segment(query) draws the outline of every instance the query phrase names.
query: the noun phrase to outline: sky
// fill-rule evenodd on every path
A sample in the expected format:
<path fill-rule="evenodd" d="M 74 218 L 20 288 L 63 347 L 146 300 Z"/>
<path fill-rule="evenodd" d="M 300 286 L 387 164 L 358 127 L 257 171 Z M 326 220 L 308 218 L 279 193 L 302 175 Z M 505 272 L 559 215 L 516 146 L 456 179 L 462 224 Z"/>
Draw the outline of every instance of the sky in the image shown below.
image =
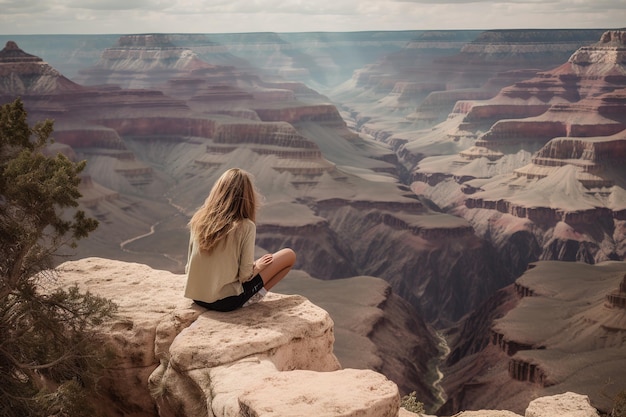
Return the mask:
<path fill-rule="evenodd" d="M 626 0 L 0 0 L 0 34 L 121 34 L 144 33 L 229 33 L 252 32 L 344 32 L 378 30 L 494 29 L 539 28 L 593 28 L 606 29 L 626 27 Z"/>

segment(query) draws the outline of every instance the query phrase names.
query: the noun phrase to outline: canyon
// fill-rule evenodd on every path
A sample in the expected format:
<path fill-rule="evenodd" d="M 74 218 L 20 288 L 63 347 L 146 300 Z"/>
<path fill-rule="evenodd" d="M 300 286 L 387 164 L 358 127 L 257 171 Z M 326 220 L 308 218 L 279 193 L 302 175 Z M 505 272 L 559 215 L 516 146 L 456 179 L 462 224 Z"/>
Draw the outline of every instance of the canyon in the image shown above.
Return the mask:
<path fill-rule="evenodd" d="M 217 417 L 250 415 L 279 416 L 410 417 L 420 415 L 401 407 L 397 385 L 380 373 L 339 364 L 334 335 L 341 326 L 323 309 L 301 296 L 270 293 L 260 302 L 229 313 L 207 311 L 182 297 L 185 275 L 153 269 L 146 265 L 99 258 L 85 258 L 63 263 L 58 267 L 49 289 L 77 287 L 113 301 L 118 307 L 116 315 L 98 326 L 96 337 L 112 351 L 113 359 L 106 366 L 99 382 L 100 390 L 89 405 L 105 415 L 121 415 L 139 417 L 192 415 Z M 529 404 L 524 415 L 538 417 L 564 416 L 579 417 L 599 417 L 588 396 L 567 392 L 533 399 Z M 391 297 L 382 309 L 368 303 L 385 294 L 379 292 L 381 280 L 373 279 L 377 285 L 361 286 L 370 296 L 368 301 L 359 304 L 359 313 L 372 317 L 389 312 L 388 307 L 398 303 Z M 454 414 L 459 417 L 520 416 L 512 411 L 485 409 Z M 332 308 L 334 288 L 328 289 L 321 281 L 308 278 L 309 283 L 324 293 L 323 301 Z M 375 320 L 351 321 L 365 334 L 370 326 L 392 329 L 396 326 L 389 322 L 380 326 Z M 347 323 L 339 314 L 339 322 Z"/>
<path fill-rule="evenodd" d="M 297 269 L 279 292 L 303 295 L 329 311 L 337 325 L 335 351 L 342 364 L 381 372 L 397 384 L 401 394 L 416 391 L 429 411 L 452 414 L 462 409 L 500 408 L 520 413 L 533 397 L 571 390 L 589 395 L 594 406 L 607 410 L 608 403 L 575 361 L 556 362 L 553 357 L 565 348 L 536 329 L 538 311 L 556 312 L 562 303 L 523 283 L 533 271 L 544 271 L 541 261 L 569 261 L 571 265 L 597 265 L 588 275 L 601 276 L 605 263 L 619 270 L 626 248 L 626 70 L 624 31 L 582 30 L 389 32 L 368 34 L 148 35 L 59 39 L 52 46 L 33 37 L 17 37 L 0 52 L 0 97 L 4 103 L 19 95 L 27 105 L 30 122 L 45 118 L 55 119 L 55 144 L 50 149 L 88 162 L 81 190 L 85 210 L 100 221 L 100 228 L 71 255 L 74 260 L 92 256 L 142 263 L 181 274 L 185 261 L 188 235 L 184 225 L 222 171 L 236 165 L 251 172 L 265 201 L 258 218 L 258 254 L 289 245 L 298 253 Z M 554 332 L 573 327 L 586 336 L 567 352 L 593 364 L 608 351 L 613 362 L 604 374 L 622 359 L 623 342 L 618 342 L 626 330 L 617 318 L 612 328 L 591 311 L 569 324 L 565 317 L 554 318 Z M 619 286 L 614 275 L 598 280 L 594 291 L 584 291 L 584 279 L 576 280 L 582 301 L 607 309 L 602 293 L 612 294 Z M 556 293 L 569 289 L 571 272 L 567 262 L 555 262 L 550 280 Z M 431 386 L 437 380 L 438 363 L 444 375 L 445 396 Z M 493 396 L 503 381 L 518 394 Z M 451 351 L 444 363 L 438 362 L 445 349 L 439 344 L 444 336 Z M 538 305 L 520 295 L 540 294 Z M 588 341 L 609 339 L 600 347 Z"/>

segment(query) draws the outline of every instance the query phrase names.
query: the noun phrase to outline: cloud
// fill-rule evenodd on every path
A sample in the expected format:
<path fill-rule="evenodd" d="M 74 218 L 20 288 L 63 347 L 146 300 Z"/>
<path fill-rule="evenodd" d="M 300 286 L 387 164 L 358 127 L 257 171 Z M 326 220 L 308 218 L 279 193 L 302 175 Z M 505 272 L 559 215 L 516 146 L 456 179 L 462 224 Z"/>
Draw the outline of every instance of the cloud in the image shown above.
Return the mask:
<path fill-rule="evenodd" d="M 623 27 L 626 4 L 623 0 L 365 0 L 88 0 L 0 0 L 0 33 L 14 34 L 61 33 L 119 33 L 184 32 L 207 33 L 236 32 L 362 31 L 367 30 L 401 30 L 533 28 L 612 28 Z"/>
<path fill-rule="evenodd" d="M 2 14 L 14 14 L 21 13 L 40 12 L 45 11 L 49 9 L 48 3 L 37 0 L 0 0 L 0 10 L 2 10 Z"/>
<path fill-rule="evenodd" d="M 332 1 L 324 0 L 320 1 L 284 0 L 258 0 L 254 1 L 244 0 L 217 0 L 207 1 L 185 0 L 177 0 L 168 10 L 168 12 L 177 13 L 200 13 L 223 14 L 286 14 L 309 15 L 329 15 L 338 14 L 353 15 L 359 2 L 354 0 Z"/>
<path fill-rule="evenodd" d="M 177 3 L 176 0 L 72 0 L 67 3 L 67 7 L 73 9 L 82 9 L 100 11 L 131 10 L 142 10 L 146 11 L 157 10 L 163 10 Z"/>
<path fill-rule="evenodd" d="M 491 0 L 394 0 L 392 1 L 406 3 L 428 4 L 451 5 L 465 4 L 476 3 L 501 3 L 506 4 L 510 3 L 527 4 L 536 4 L 557 3 L 563 0 L 501 0 L 497 1 Z"/>

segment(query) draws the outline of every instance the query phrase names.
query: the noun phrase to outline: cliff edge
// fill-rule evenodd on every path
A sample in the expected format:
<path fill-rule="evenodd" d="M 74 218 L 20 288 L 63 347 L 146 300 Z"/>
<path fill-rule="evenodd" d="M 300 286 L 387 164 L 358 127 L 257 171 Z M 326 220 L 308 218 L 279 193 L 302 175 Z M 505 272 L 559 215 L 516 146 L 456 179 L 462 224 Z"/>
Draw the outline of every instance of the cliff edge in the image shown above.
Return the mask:
<path fill-rule="evenodd" d="M 96 400 L 107 415 L 122 415 L 135 417 L 192 415 L 197 416 L 351 416 L 394 417 L 398 415 L 400 400 L 397 386 L 381 374 L 370 370 L 342 369 L 333 352 L 333 322 L 328 313 L 301 296 L 270 293 L 262 302 L 230 313 L 208 311 L 183 298 L 184 276 L 153 269 L 147 266 L 97 258 L 89 258 L 61 264 L 57 284 L 64 286 L 76 285 L 112 300 L 119 305 L 117 317 L 105 325 L 102 333 L 103 341 L 113 349 L 115 358 L 101 382 L 103 397 Z"/>
<path fill-rule="evenodd" d="M 209 311 L 182 297 L 186 276 L 151 268 L 145 265 L 98 258 L 87 258 L 59 265 L 54 286 L 75 286 L 112 300 L 119 306 L 116 317 L 103 325 L 100 337 L 111 349 L 113 359 L 100 382 L 101 396 L 92 400 L 105 416 L 149 417 L 199 416 L 203 417 L 297 417 L 313 415 L 324 417 L 414 417 L 418 415 L 401 408 L 397 385 L 380 373 L 362 369 L 342 369 L 333 352 L 334 324 L 328 313 L 301 296 L 270 293 L 259 303 L 228 313 Z M 526 417 L 544 417 L 558 415 L 568 417 L 596 417 L 597 413 L 586 396 L 569 392 L 532 401 L 526 412 Z M 520 416 L 512 412 L 499 410 L 464 411 L 456 415 L 469 417 Z"/>

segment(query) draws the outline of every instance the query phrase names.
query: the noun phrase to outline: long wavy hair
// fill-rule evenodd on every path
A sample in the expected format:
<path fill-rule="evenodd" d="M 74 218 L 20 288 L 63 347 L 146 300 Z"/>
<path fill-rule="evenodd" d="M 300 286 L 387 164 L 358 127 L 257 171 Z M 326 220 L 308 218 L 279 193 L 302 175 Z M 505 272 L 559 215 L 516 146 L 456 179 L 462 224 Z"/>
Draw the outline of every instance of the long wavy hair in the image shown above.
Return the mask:
<path fill-rule="evenodd" d="M 244 219 L 249 219 L 254 222 L 256 221 L 256 211 L 258 203 L 258 196 L 248 172 L 237 168 L 232 168 L 223 173 L 214 185 L 210 193 L 203 204 L 192 217 L 189 224 L 192 234 L 197 237 L 200 249 L 206 252 L 210 253 L 220 240 L 226 236 L 236 225 Z"/>

